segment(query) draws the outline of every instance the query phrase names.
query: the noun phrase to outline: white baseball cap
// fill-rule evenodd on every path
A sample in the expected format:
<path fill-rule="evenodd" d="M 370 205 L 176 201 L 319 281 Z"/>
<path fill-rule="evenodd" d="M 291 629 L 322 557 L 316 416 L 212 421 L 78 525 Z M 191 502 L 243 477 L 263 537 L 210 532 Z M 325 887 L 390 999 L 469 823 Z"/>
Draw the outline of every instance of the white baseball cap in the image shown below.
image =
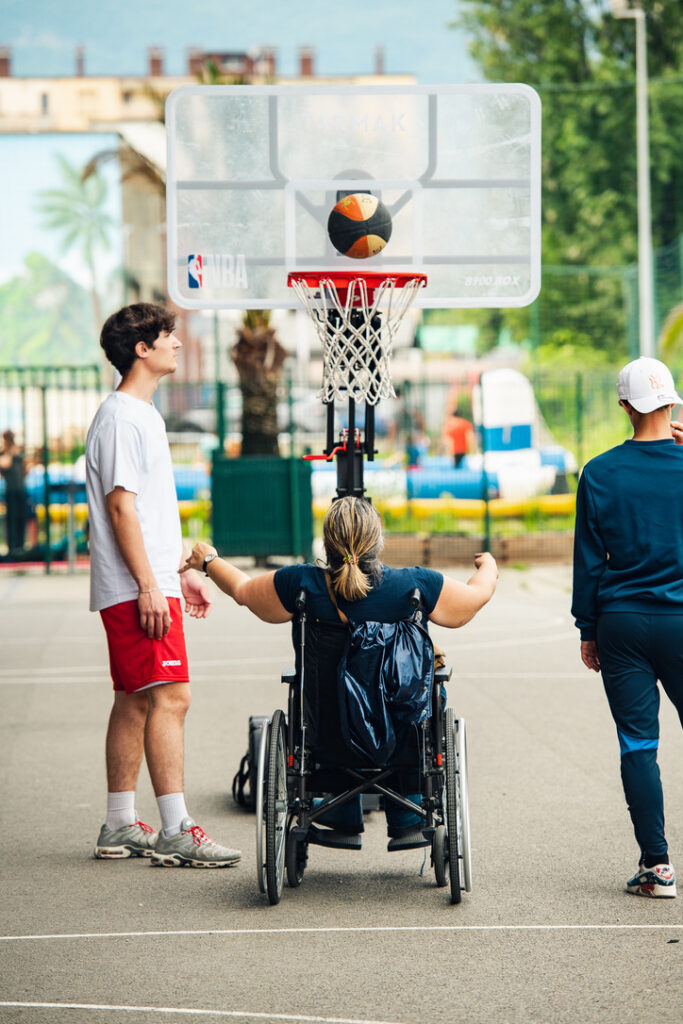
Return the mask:
<path fill-rule="evenodd" d="M 617 390 L 619 399 L 628 402 L 638 413 L 648 413 L 667 405 L 683 405 L 683 399 L 677 394 L 672 375 L 667 366 L 655 358 L 641 357 L 625 365 L 618 375 Z"/>

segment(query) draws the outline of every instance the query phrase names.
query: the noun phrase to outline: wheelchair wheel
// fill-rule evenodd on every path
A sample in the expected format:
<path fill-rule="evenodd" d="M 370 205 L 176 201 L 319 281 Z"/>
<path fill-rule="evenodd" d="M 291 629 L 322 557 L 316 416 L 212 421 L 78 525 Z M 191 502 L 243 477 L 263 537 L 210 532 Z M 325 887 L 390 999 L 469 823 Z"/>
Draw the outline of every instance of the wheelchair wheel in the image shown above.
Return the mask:
<path fill-rule="evenodd" d="M 447 707 L 445 718 L 445 740 L 444 747 L 447 842 L 448 850 L 448 863 L 451 893 L 451 903 L 456 904 L 461 902 L 459 838 L 461 831 L 460 819 L 458 769 L 455 742 L 455 722 L 453 709 Z"/>
<path fill-rule="evenodd" d="M 257 750 L 257 762 L 255 804 L 256 832 L 256 856 L 257 878 L 260 893 L 266 893 L 265 854 L 265 827 L 264 806 L 265 772 L 266 757 L 270 724 L 266 720 L 259 734 Z"/>
<path fill-rule="evenodd" d="M 277 904 L 281 897 L 283 887 L 287 830 L 287 778 L 285 730 L 284 725 L 285 717 L 283 711 L 279 710 L 274 713 L 269 730 L 266 763 L 264 802 L 265 806 L 265 869 L 267 894 L 271 904 Z"/>
<path fill-rule="evenodd" d="M 295 888 L 301 886 L 308 857 L 307 851 L 308 843 L 297 839 L 292 831 L 292 826 L 296 825 L 296 818 L 291 818 L 287 834 L 285 863 L 288 883 L 290 887 Z"/>
<path fill-rule="evenodd" d="M 459 821 L 461 828 L 459 836 L 459 848 L 462 858 L 462 871 L 465 891 L 469 893 L 472 889 L 471 855 L 470 840 L 470 821 L 467 764 L 466 724 L 464 719 L 455 719 L 455 744 L 458 769 L 459 801 Z"/>
<path fill-rule="evenodd" d="M 446 870 L 447 858 L 446 841 L 447 843 L 446 830 L 444 825 L 438 825 L 434 833 L 432 844 L 432 862 L 435 874 L 435 878 L 437 887 L 445 887 L 448 882 Z"/>

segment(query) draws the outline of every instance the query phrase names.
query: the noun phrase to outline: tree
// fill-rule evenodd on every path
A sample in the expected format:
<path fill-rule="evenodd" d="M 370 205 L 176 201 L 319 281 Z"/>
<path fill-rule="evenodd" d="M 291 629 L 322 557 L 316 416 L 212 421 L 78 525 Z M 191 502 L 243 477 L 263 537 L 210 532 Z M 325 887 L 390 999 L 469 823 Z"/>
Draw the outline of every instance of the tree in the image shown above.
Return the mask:
<path fill-rule="evenodd" d="M 461 0 L 461 23 L 472 36 L 471 52 L 489 81 L 520 81 L 533 85 L 541 95 L 543 106 L 543 245 L 545 262 L 584 264 L 631 263 L 637 256 L 636 238 L 635 51 L 633 22 L 612 17 L 607 0 L 542 0 Z M 679 74 L 683 59 L 683 21 L 678 0 L 643 0 L 647 21 L 650 84 L 651 154 L 654 245 L 665 245 L 683 231 L 683 142 L 679 128 L 683 111 L 683 80 Z"/>
<path fill-rule="evenodd" d="M 633 21 L 614 19 L 605 0 L 459 0 L 460 24 L 472 38 L 470 51 L 490 81 L 529 83 L 539 92 L 543 106 L 542 177 L 542 252 L 545 265 L 624 267 L 637 261 L 636 117 L 635 110 L 635 44 Z M 678 0 L 642 0 L 647 15 L 653 239 L 656 248 L 674 240 L 683 230 L 683 138 L 679 129 L 683 116 L 683 21 Z M 600 313 L 601 337 L 592 342 L 613 347 L 624 338 L 624 327 L 614 315 L 615 287 L 607 281 L 591 290 L 591 300 Z M 574 317 L 576 331 L 585 330 L 586 307 L 568 310 L 564 280 L 545 278 L 541 307 L 561 309 L 568 322 Z"/>
<path fill-rule="evenodd" d="M 244 315 L 237 342 L 230 352 L 238 372 L 242 397 L 242 455 L 278 455 L 277 390 L 287 352 L 277 339 L 274 330 L 269 326 L 270 312 L 263 310 L 247 310 Z"/>
<path fill-rule="evenodd" d="M 93 330 L 88 292 L 43 255 L 35 252 L 25 256 L 23 272 L 0 285 L 0 365 L 8 366 L 19 365 L 77 365 L 98 363 L 100 355 L 97 331 Z"/>
<path fill-rule="evenodd" d="M 673 308 L 661 328 L 658 346 L 663 358 L 668 360 L 681 357 L 683 353 L 683 302 Z"/>
<path fill-rule="evenodd" d="M 79 250 L 89 271 L 91 298 L 95 323 L 98 327 L 102 323 L 102 317 L 96 269 L 96 254 L 99 249 L 108 249 L 110 245 L 110 232 L 114 225 L 114 219 L 106 212 L 107 184 L 100 174 L 94 174 L 83 180 L 80 170 L 75 167 L 61 154 L 56 155 L 62 177 L 62 184 L 60 188 L 45 189 L 38 193 L 38 208 L 43 217 L 44 226 L 57 231 L 61 234 L 64 254 L 76 246 Z"/>

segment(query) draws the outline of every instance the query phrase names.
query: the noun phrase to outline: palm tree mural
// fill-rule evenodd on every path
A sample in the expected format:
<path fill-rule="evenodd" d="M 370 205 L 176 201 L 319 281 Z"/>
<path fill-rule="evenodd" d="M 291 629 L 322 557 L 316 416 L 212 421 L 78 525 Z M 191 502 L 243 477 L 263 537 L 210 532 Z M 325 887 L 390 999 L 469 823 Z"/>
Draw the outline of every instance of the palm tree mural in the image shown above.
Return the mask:
<path fill-rule="evenodd" d="M 96 327 L 102 323 L 102 317 L 96 266 L 96 252 L 110 248 L 110 232 L 114 226 L 114 220 L 106 210 L 108 194 L 107 184 L 100 174 L 92 174 L 84 180 L 80 169 L 71 164 L 62 154 L 56 154 L 62 179 L 61 187 L 41 190 L 38 194 L 38 209 L 43 219 L 43 226 L 61 233 L 64 254 L 77 247 L 89 271 L 91 300 Z"/>

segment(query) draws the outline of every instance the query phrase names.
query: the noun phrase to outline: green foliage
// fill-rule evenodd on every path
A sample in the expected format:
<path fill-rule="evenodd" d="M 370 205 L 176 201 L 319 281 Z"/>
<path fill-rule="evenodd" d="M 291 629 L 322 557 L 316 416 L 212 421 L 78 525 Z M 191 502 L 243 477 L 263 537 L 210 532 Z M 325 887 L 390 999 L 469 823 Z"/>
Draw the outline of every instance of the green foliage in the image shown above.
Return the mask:
<path fill-rule="evenodd" d="M 533 355 L 527 354 L 526 363 L 521 366 L 522 372 L 532 375 L 535 371 L 549 369 L 566 371 L 573 376 L 579 366 L 583 372 L 600 369 L 607 370 L 612 366 L 609 352 L 602 348 L 595 347 L 592 338 L 585 333 L 573 331 L 565 326 L 543 333 L 543 342 L 534 350 Z"/>
<path fill-rule="evenodd" d="M 87 291 L 41 254 L 31 253 L 25 259 L 25 273 L 0 285 L 0 363 L 6 366 L 73 365 L 93 364 L 100 361 L 98 330 L 95 325 Z"/>
<path fill-rule="evenodd" d="M 418 518 L 408 514 L 402 516 L 390 515 L 385 511 L 382 518 L 385 534 L 434 534 L 464 537 L 480 537 L 484 532 L 484 517 L 478 518 L 458 519 L 450 512 L 437 512 L 427 517 L 422 516 Z M 516 536 L 540 532 L 566 532 L 574 529 L 574 516 L 555 516 L 544 513 L 538 509 L 530 509 L 520 515 L 493 519 L 490 528 L 491 534 L 496 537 L 507 536 Z"/>
<path fill-rule="evenodd" d="M 460 23 L 473 40 L 470 49 L 488 81 L 529 83 L 540 93 L 543 107 L 542 172 L 542 248 L 544 265 L 624 268 L 637 260 L 637 229 L 635 67 L 634 21 L 613 18 L 607 0 L 459 0 Z M 683 23 L 679 0 L 643 0 L 647 28 L 653 240 L 656 248 L 674 241 L 683 231 L 683 76 Z M 581 307 L 561 306 L 564 279 L 545 276 L 538 312 L 540 323 L 528 325 L 542 337 L 553 328 L 542 317 L 562 308 L 563 321 L 579 336 L 587 323 L 598 324 L 592 344 L 620 358 L 626 353 L 627 324 L 624 319 L 631 303 L 630 283 L 617 275 L 587 282 Z M 523 316 L 505 311 L 503 320 L 517 341 L 524 332 Z M 497 329 L 493 315 L 483 313 L 491 335 Z"/>
<path fill-rule="evenodd" d="M 662 328 L 659 340 L 660 351 L 664 359 L 668 359 L 674 356 L 680 357 L 683 352 L 683 302 L 675 307 L 670 313 Z"/>
<path fill-rule="evenodd" d="M 614 19 L 605 0 L 589 4 L 576 0 L 460 0 L 461 23 L 473 37 L 471 52 L 490 81 L 527 82 L 539 91 L 543 104 L 543 177 L 544 261 L 557 264 L 628 264 L 636 258 L 635 40 L 633 20 Z M 663 245 L 683 232 L 683 142 L 680 131 L 683 108 L 683 21 L 678 0 L 644 0 L 650 75 L 650 137 L 654 244 Z"/>

